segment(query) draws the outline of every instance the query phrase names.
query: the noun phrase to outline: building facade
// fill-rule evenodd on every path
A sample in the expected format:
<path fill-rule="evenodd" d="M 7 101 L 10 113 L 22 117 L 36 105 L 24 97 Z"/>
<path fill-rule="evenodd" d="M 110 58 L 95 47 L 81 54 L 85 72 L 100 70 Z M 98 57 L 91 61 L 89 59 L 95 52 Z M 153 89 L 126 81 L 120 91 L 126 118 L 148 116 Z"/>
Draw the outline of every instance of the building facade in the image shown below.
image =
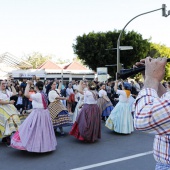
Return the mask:
<path fill-rule="evenodd" d="M 95 72 L 82 65 L 82 64 L 75 61 L 73 61 L 73 62 L 63 66 L 62 65 L 58 65 L 53 62 L 49 60 L 48 60 L 36 69 L 32 69 L 22 70 L 23 69 L 18 70 L 14 70 L 12 73 L 12 77 L 15 79 L 28 78 L 29 80 L 33 76 L 39 77 L 41 80 L 45 80 L 58 79 L 63 80 L 63 82 L 68 82 L 74 80 L 84 80 L 82 79 L 93 80 L 95 77 Z"/>

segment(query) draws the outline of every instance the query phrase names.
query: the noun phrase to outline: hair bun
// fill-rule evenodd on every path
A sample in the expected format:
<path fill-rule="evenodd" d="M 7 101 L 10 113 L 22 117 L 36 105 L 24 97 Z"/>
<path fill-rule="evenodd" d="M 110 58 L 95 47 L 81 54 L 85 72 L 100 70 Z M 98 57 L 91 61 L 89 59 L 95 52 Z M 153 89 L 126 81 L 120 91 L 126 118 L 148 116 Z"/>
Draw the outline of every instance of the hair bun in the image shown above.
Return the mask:
<path fill-rule="evenodd" d="M 89 82 L 88 87 L 89 85 L 90 90 L 95 90 L 96 88 L 96 84 L 93 82 Z"/>
<path fill-rule="evenodd" d="M 36 83 L 36 87 L 40 90 L 43 90 L 43 85 L 45 84 L 41 81 L 39 81 Z"/>
<path fill-rule="evenodd" d="M 39 86 L 39 88 L 38 86 L 39 90 L 43 90 L 43 86 Z"/>

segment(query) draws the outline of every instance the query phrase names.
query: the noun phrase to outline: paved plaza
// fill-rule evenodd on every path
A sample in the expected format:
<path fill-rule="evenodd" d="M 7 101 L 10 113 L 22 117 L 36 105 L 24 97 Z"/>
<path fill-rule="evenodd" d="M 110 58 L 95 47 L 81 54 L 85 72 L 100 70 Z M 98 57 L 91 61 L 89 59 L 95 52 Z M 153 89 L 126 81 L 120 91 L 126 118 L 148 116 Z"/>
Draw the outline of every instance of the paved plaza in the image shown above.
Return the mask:
<path fill-rule="evenodd" d="M 122 135 L 112 132 L 104 126 L 104 124 L 102 121 L 102 139 L 94 143 L 85 143 L 77 140 L 73 137 L 68 134 L 71 127 L 68 127 L 64 129 L 66 133 L 64 137 L 62 137 L 58 134 L 56 134 L 58 145 L 56 151 L 49 153 L 45 153 L 41 154 L 37 153 L 28 153 L 30 152 L 16 150 L 5 146 L 4 144 L 0 143 L 0 161 L 1 163 L 0 170 L 81 170 L 85 169 L 96 170 L 154 170 L 155 166 L 155 162 L 152 153 L 153 135 L 137 131 L 130 135 Z"/>

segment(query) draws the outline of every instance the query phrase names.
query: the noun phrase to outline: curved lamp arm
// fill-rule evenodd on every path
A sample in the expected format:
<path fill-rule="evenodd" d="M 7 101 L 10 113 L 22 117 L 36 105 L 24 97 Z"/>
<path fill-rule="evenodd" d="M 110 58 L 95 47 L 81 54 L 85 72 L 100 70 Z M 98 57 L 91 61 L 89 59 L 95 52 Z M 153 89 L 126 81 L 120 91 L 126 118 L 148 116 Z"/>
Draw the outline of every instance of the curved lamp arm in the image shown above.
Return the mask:
<path fill-rule="evenodd" d="M 163 3 L 162 8 L 157 9 L 143 13 L 136 16 L 131 19 L 124 27 L 121 31 L 118 38 L 117 43 L 117 68 L 116 79 L 117 81 L 118 77 L 117 74 L 120 73 L 120 48 L 119 50 L 120 46 L 120 40 L 123 32 L 129 23 L 134 20 L 134 19 L 138 17 L 149 13 L 156 12 L 156 11 L 165 9 L 165 3 L 164 5 Z"/>

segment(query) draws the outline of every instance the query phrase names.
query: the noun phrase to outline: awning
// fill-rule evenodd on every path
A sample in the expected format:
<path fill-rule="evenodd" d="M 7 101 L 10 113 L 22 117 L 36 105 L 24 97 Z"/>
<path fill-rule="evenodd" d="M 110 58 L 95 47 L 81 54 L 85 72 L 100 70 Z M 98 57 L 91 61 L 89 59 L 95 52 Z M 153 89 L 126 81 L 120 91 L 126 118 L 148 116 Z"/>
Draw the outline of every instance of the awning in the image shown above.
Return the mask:
<path fill-rule="evenodd" d="M 17 57 L 7 52 L 8 53 L 1 54 L 0 57 L 0 63 L 3 63 L 10 67 L 23 69 L 23 68 L 25 69 L 32 68 L 32 65 L 29 63 L 25 61 L 24 60 Z"/>

